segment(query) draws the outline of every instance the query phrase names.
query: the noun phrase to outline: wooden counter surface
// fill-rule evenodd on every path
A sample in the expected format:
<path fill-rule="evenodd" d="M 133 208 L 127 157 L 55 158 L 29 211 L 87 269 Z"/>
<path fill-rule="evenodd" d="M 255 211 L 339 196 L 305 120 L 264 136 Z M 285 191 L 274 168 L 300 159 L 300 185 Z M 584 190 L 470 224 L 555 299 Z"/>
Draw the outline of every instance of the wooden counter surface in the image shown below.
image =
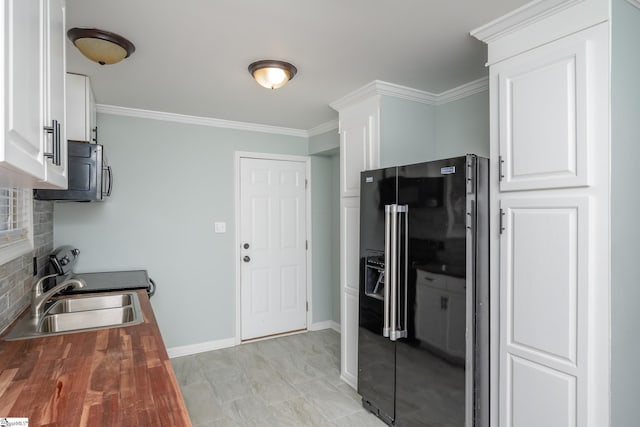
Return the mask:
<path fill-rule="evenodd" d="M 29 427 L 40 426 L 137 426 L 192 426 L 147 295 L 143 290 L 138 292 L 145 322 L 133 326 L 14 341 L 0 341 L 0 417 L 29 417 Z"/>

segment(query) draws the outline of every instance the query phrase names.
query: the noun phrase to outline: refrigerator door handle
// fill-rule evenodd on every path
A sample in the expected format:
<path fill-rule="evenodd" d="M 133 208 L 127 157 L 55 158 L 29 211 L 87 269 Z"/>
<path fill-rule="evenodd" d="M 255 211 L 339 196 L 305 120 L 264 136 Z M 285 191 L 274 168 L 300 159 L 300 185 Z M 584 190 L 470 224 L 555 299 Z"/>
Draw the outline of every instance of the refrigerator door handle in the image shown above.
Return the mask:
<path fill-rule="evenodd" d="M 395 276 L 391 292 L 391 324 L 390 339 L 393 341 L 407 336 L 407 306 L 408 276 L 408 205 L 395 205 L 395 225 L 396 235 L 395 244 L 396 250 L 394 254 Z M 404 257 L 404 269 L 403 273 L 404 289 L 404 298 L 399 298 L 398 289 L 398 268 L 402 257 Z M 403 308 L 401 311 L 399 305 L 403 299 Z M 404 229 L 401 232 L 400 228 Z M 400 233 L 400 238 L 397 237 Z"/>
<path fill-rule="evenodd" d="M 390 325 L 389 336 L 391 341 L 395 341 L 396 339 L 397 322 L 398 318 L 397 314 L 398 304 L 397 300 L 398 258 L 399 245 L 398 244 L 398 205 L 394 204 L 390 206 L 390 250 L 390 264 L 389 271 L 390 275 L 386 278 L 389 283 L 389 295 L 390 293 L 389 310 Z"/>
<path fill-rule="evenodd" d="M 383 335 L 385 337 L 389 337 L 390 335 L 389 308 L 390 296 L 390 286 L 392 278 L 391 271 L 390 273 L 391 261 L 390 252 L 392 244 L 391 239 L 391 225 L 392 205 L 385 205 L 385 254 L 384 275 L 385 279 L 384 290 L 384 307 L 383 314 L 384 312 Z"/>

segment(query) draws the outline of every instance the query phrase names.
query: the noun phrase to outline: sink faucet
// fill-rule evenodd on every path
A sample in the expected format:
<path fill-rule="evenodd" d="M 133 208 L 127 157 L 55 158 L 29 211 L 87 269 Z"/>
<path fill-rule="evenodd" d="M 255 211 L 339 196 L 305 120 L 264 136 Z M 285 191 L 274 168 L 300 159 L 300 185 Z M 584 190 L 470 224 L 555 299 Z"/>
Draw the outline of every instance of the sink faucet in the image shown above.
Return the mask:
<path fill-rule="evenodd" d="M 34 322 L 38 322 L 43 314 L 43 309 L 46 303 L 52 297 L 59 292 L 70 286 L 74 288 L 82 288 L 86 286 L 84 280 L 76 278 L 69 279 L 64 281 L 45 292 L 43 290 L 43 284 L 45 280 L 59 275 L 56 273 L 44 276 L 37 281 L 32 290 L 31 295 L 31 316 Z"/>

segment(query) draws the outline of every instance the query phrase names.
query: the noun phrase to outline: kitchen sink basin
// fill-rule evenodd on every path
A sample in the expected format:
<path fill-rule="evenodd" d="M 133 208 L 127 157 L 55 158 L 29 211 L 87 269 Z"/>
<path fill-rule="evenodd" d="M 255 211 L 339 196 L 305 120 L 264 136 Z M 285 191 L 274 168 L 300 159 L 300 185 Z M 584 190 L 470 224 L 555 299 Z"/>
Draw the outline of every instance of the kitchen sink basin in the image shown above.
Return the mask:
<path fill-rule="evenodd" d="M 110 308 L 54 314 L 49 314 L 44 317 L 38 328 L 38 332 L 46 334 L 83 330 L 113 326 L 120 326 L 132 323 L 135 319 L 134 311 L 132 306 Z"/>
<path fill-rule="evenodd" d="M 126 294 L 92 296 L 87 296 L 71 298 L 65 298 L 55 301 L 51 307 L 46 312 L 47 315 L 52 314 L 79 312 L 90 310 L 99 310 L 104 309 L 119 308 L 132 305 L 133 297 L 137 295 L 128 293 Z"/>
<path fill-rule="evenodd" d="M 69 296 L 57 299 L 45 312 L 39 322 L 35 322 L 29 315 L 22 316 L 3 340 L 16 340 L 41 337 L 109 328 L 129 326 L 142 323 L 143 318 L 138 296 L 135 292 L 120 292 L 93 296 L 79 295 Z"/>

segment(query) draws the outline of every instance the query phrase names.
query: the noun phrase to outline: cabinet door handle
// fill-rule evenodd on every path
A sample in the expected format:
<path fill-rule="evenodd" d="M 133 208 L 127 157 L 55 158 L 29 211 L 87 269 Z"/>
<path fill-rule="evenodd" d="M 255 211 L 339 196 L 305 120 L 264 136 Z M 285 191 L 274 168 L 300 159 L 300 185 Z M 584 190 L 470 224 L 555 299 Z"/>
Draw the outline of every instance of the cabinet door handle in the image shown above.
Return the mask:
<path fill-rule="evenodd" d="M 61 155 L 61 124 L 60 122 L 56 122 L 56 135 L 55 142 L 54 161 L 53 159 L 54 164 L 60 166 L 62 162 Z"/>
<path fill-rule="evenodd" d="M 61 136 L 60 138 L 61 127 L 60 123 L 54 119 L 51 126 L 44 126 L 44 132 L 52 134 L 52 139 L 51 152 L 45 152 L 44 155 L 45 158 L 50 158 L 53 164 L 60 166 L 61 164 L 61 155 L 60 151 L 61 145 Z"/>
<path fill-rule="evenodd" d="M 96 143 L 97 143 L 98 139 L 98 130 L 97 126 L 92 129 L 92 133 L 94 133 L 94 137 L 92 139 L 93 142 Z"/>

